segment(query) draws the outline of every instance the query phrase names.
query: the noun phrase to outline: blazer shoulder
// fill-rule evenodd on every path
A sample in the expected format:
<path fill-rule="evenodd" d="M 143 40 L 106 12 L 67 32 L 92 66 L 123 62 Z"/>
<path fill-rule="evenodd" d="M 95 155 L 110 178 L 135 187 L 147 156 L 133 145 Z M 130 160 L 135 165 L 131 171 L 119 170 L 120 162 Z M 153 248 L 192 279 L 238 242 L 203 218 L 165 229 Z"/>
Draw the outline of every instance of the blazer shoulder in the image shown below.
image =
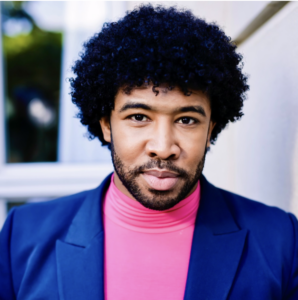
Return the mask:
<path fill-rule="evenodd" d="M 48 201 L 36 203 L 29 203 L 13 209 L 11 213 L 12 217 L 7 218 L 10 223 L 14 219 L 14 228 L 19 226 L 21 230 L 30 229 L 34 228 L 33 232 L 36 232 L 36 229 L 52 230 L 53 229 L 68 229 L 68 224 L 69 226 L 82 205 L 89 196 L 103 197 L 105 191 L 109 185 L 111 174 L 109 174 L 101 183 L 99 186 L 94 189 L 85 191 L 75 194 Z"/>
<path fill-rule="evenodd" d="M 56 218 L 63 212 L 64 215 L 68 215 L 75 214 L 77 210 L 81 205 L 86 197 L 91 191 L 85 191 L 71 195 L 60 197 L 55 199 L 42 202 L 31 203 L 27 203 L 21 206 L 15 208 L 15 213 L 14 211 L 15 216 L 20 220 L 26 219 L 27 222 L 29 219 L 35 222 L 40 219 L 44 221 L 44 217 Z"/>
<path fill-rule="evenodd" d="M 287 247 L 289 251 L 293 250 L 297 245 L 297 232 L 298 224 L 297 219 L 294 215 L 276 207 L 269 206 L 264 204 L 244 197 L 224 190 L 219 189 L 235 221 L 239 227 L 247 229 L 252 237 L 261 244 L 267 243 L 269 245 L 274 244 L 275 249 L 279 247 Z"/>
<path fill-rule="evenodd" d="M 288 213 L 281 209 L 277 207 L 267 205 L 263 203 L 253 200 L 247 198 L 225 190 L 219 189 L 227 204 L 232 214 L 236 220 L 240 219 L 247 222 L 266 223 L 271 226 L 274 226 L 274 224 L 279 223 L 279 227 L 284 224 L 292 223 L 292 219 L 297 219 L 290 213 Z"/>
<path fill-rule="evenodd" d="M 284 293 L 288 299 L 298 299 L 298 224 L 297 219 L 292 213 L 288 213 L 277 207 L 272 207 L 220 189 L 220 191 L 225 200 L 234 219 L 240 228 L 244 228 L 248 230 L 248 242 L 250 249 L 254 249 L 265 258 L 270 268 L 277 278 L 281 273 L 283 279 Z"/>
<path fill-rule="evenodd" d="M 85 191 L 75 194 L 43 202 L 33 203 L 29 203 L 12 209 L 11 213 L 9 215 L 6 222 L 10 222 L 12 238 L 18 236 L 18 239 L 21 243 L 23 238 L 31 240 L 43 240 L 46 235 L 50 239 L 51 237 L 56 238 L 63 238 L 67 232 L 71 224 L 74 217 L 88 195 L 92 190 L 88 191 Z"/>

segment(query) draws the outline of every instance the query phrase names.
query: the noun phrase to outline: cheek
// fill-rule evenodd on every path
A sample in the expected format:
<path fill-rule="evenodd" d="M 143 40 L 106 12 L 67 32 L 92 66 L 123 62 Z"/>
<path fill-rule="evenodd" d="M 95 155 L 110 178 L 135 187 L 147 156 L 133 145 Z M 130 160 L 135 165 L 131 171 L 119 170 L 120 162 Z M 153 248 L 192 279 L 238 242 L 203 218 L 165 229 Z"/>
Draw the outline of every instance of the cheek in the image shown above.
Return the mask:
<path fill-rule="evenodd" d="M 141 132 L 137 132 L 131 128 L 127 128 L 124 123 L 120 125 L 112 126 L 112 130 L 113 142 L 116 153 L 125 164 L 128 165 L 130 164 L 135 165 L 138 159 L 144 152 L 146 142 L 144 138 L 145 135 Z"/>
<path fill-rule="evenodd" d="M 182 156 L 187 160 L 190 165 L 192 164 L 196 164 L 197 162 L 201 160 L 205 152 L 206 143 L 207 137 L 207 132 L 204 130 L 199 130 L 197 131 L 192 133 L 180 135 L 180 146 L 183 151 L 182 152 Z"/>

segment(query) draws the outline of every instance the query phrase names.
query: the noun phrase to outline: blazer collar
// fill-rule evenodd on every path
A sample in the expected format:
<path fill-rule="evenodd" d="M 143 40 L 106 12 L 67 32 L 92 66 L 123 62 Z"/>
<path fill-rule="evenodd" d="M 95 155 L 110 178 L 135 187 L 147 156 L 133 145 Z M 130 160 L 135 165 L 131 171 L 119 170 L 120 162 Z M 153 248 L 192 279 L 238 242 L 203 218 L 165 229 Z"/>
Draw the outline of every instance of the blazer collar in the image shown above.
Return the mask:
<path fill-rule="evenodd" d="M 184 300 L 204 299 L 223 300 L 227 298 L 233 282 L 242 253 L 246 237 L 247 231 L 239 229 L 219 189 L 211 185 L 202 175 L 201 180 L 201 196 L 200 205 L 194 231 L 185 295 Z M 104 276 L 104 242 L 102 212 L 102 201 L 110 183 L 111 173 L 99 187 L 88 192 L 87 196 L 72 222 L 65 240 L 56 242 L 57 266 L 59 294 L 63 300 L 74 299 L 81 299 L 80 295 L 86 299 L 104 299 L 104 288 L 103 284 Z"/>
<path fill-rule="evenodd" d="M 57 268 L 58 290 L 60 299 L 65 300 L 88 299 L 93 299 L 104 300 L 104 240 L 102 214 L 102 203 L 106 191 L 110 183 L 111 173 L 102 183 L 99 187 L 88 192 L 87 195 L 72 222 L 67 235 L 64 241 L 56 240 L 56 262 Z"/>
<path fill-rule="evenodd" d="M 201 196 L 200 205 L 196 222 L 196 226 L 201 226 L 205 225 L 211 229 L 214 235 L 226 234 L 239 231 L 240 229 L 236 223 L 219 189 L 215 187 L 207 181 L 205 177 L 201 176 L 200 182 L 201 186 Z"/>
<path fill-rule="evenodd" d="M 104 198 L 106 192 L 109 186 L 112 174 L 109 174 L 97 188 L 89 191 L 86 198 L 82 204 L 73 220 L 66 237 L 64 242 L 71 244 L 79 246 L 86 247 L 92 239 L 99 233 L 103 231 L 102 208 L 102 202 Z"/>
<path fill-rule="evenodd" d="M 218 300 L 224 300 L 228 298 L 237 270 L 242 254 L 246 239 L 247 231 L 239 228 L 234 219 L 228 207 L 220 189 L 216 188 L 212 185 L 202 175 L 201 182 L 201 197 L 199 210 L 195 225 L 186 287 L 184 299 L 187 300 L 201 299 Z"/>

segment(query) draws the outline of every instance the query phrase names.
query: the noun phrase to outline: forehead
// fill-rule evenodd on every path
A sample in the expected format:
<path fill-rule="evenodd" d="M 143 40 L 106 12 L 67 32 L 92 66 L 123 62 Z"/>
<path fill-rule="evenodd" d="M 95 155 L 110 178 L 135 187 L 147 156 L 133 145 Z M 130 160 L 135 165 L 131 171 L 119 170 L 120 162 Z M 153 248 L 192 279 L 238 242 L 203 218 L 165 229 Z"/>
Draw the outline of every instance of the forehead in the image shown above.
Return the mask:
<path fill-rule="evenodd" d="M 129 102 L 136 102 L 146 104 L 151 106 L 158 110 L 173 110 L 180 107 L 187 106 L 195 106 L 199 105 L 205 108 L 207 111 L 210 110 L 210 103 L 207 95 L 200 91 L 191 91 L 191 95 L 187 96 L 179 88 L 175 88 L 172 90 L 170 90 L 166 87 L 158 87 L 154 89 L 159 93 L 154 92 L 151 85 L 146 87 L 135 88 L 128 94 L 123 91 L 124 90 L 119 90 L 115 98 L 115 110 L 120 109 L 125 104 Z"/>

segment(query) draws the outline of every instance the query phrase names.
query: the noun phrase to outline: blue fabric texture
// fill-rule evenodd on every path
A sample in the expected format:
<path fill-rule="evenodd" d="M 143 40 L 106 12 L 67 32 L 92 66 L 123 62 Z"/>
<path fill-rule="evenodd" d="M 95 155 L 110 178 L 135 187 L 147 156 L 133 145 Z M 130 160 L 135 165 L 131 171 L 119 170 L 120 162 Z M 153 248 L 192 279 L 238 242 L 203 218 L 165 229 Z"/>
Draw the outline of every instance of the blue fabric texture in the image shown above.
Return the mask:
<path fill-rule="evenodd" d="M 196 221 L 184 299 L 189 300 L 199 299 L 218 300 L 284 299 L 293 300 L 298 299 L 298 223 L 295 217 L 277 208 L 270 207 L 214 187 L 202 176 L 201 181 L 201 202 Z M 102 219 L 102 201 L 110 181 L 110 174 L 98 188 L 48 202 L 29 204 L 13 209 L 9 214 L 0 235 L 0 300 L 19 299 L 23 300 L 32 299 L 70 300 L 89 299 L 104 300 L 103 272 L 104 234 Z M 130 295 L 126 295 L 125 299 L 132 299 Z"/>

